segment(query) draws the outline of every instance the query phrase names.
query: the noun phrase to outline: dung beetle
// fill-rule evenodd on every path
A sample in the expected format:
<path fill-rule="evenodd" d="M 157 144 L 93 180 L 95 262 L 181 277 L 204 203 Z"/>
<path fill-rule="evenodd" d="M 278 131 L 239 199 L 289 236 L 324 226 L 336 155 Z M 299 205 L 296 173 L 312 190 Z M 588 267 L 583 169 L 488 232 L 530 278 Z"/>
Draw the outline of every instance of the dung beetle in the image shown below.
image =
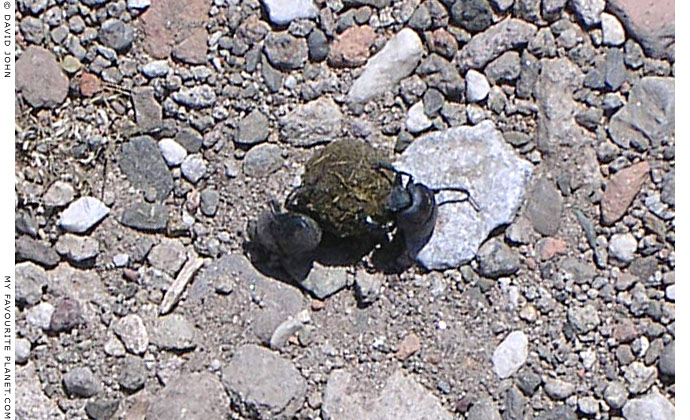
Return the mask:
<path fill-rule="evenodd" d="M 466 188 L 458 187 L 431 188 L 421 183 L 415 181 L 413 176 L 406 172 L 399 170 L 388 164 L 379 163 L 377 168 L 393 171 L 396 175 L 395 183 L 387 199 L 386 205 L 395 218 L 395 224 L 404 241 L 406 251 L 409 257 L 414 257 L 428 241 L 434 230 L 439 204 L 436 203 L 435 194 L 441 191 L 456 191 L 464 193 L 465 197 L 455 200 L 445 201 L 441 204 L 467 201 L 476 211 L 480 211 L 480 207 Z M 408 182 L 403 184 L 403 176 L 408 177 Z"/>
<path fill-rule="evenodd" d="M 321 241 L 322 233 L 320 226 L 314 219 L 301 213 L 290 211 L 282 211 L 277 201 L 271 200 L 269 204 L 270 209 L 262 213 L 256 221 L 251 221 L 248 229 L 251 241 L 257 243 L 266 250 L 273 254 L 283 257 L 296 258 L 304 256 L 315 250 Z"/>

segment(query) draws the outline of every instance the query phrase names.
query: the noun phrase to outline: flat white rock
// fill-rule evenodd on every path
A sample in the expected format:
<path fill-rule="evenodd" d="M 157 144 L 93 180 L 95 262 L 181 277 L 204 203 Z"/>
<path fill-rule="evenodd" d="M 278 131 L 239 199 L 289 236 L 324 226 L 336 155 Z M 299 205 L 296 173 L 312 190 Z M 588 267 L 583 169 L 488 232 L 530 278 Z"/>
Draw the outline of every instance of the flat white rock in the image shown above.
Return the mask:
<path fill-rule="evenodd" d="M 526 361 L 528 353 L 528 337 L 521 331 L 514 331 L 507 336 L 499 345 L 494 352 L 492 357 L 493 369 L 499 378 L 504 379 L 509 377 L 516 373 Z"/>
<path fill-rule="evenodd" d="M 269 19 L 273 24 L 280 25 L 285 25 L 291 22 L 292 20 L 302 18 L 314 18 L 318 16 L 319 12 L 312 0 L 262 0 L 262 2 L 267 11 Z"/>
<path fill-rule="evenodd" d="M 84 233 L 94 226 L 109 214 L 109 208 L 101 201 L 93 197 L 82 197 L 70 204 L 62 213 L 58 223 L 61 228 L 67 231 L 75 233 Z"/>

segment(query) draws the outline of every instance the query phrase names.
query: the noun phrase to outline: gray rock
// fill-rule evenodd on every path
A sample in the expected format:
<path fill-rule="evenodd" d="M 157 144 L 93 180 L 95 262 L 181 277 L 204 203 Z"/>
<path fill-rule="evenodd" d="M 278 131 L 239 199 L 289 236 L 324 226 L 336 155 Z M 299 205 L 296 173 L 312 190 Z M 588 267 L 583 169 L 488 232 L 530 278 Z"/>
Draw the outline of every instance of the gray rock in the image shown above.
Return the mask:
<path fill-rule="evenodd" d="M 49 279 L 44 269 L 30 262 L 15 264 L 15 303 L 20 307 L 32 306 L 40 302 L 43 293 L 43 289 L 47 286 Z"/>
<path fill-rule="evenodd" d="M 577 387 L 573 384 L 562 380 L 549 378 L 545 380 L 544 389 L 545 393 L 551 398 L 555 400 L 563 400 L 567 398 L 573 394 Z"/>
<path fill-rule="evenodd" d="M 523 50 L 520 61 L 521 66 L 520 75 L 516 87 L 516 93 L 519 98 L 528 99 L 532 98 L 537 79 L 541 70 L 541 65 L 537 58 L 528 52 Z"/>
<path fill-rule="evenodd" d="M 628 384 L 629 391 L 633 394 L 641 394 L 647 391 L 654 383 L 657 378 L 657 372 L 656 368 L 652 366 L 648 367 L 643 362 L 633 361 L 630 365 L 623 367 L 624 377 Z"/>
<path fill-rule="evenodd" d="M 568 0 L 542 0 L 542 17 L 548 21 L 554 21 L 559 19 L 560 17 L 567 1 Z"/>
<path fill-rule="evenodd" d="M 611 256 L 624 263 L 629 263 L 633 261 L 638 246 L 636 238 L 630 233 L 624 234 L 614 234 L 609 241 L 608 250 Z"/>
<path fill-rule="evenodd" d="M 290 2 L 286 2 L 281 0 L 262 0 L 262 2 L 267 11 L 270 21 L 275 25 L 286 25 L 296 19 L 310 19 L 318 16 L 319 12 L 312 0 L 298 0 Z"/>
<path fill-rule="evenodd" d="M 222 381 L 233 402 L 233 405 L 239 406 L 241 414 L 262 419 L 284 419 L 291 418 L 302 406 L 306 393 L 306 381 L 290 361 L 281 358 L 279 354 L 255 345 L 243 345 L 236 350 L 231 361 L 223 370 Z"/>
<path fill-rule="evenodd" d="M 108 19 L 102 24 L 98 34 L 99 40 L 105 45 L 119 52 L 125 52 L 130 48 L 134 39 L 134 32 L 130 26 L 117 19 Z"/>
<path fill-rule="evenodd" d="M 607 385 L 604 391 L 604 399 L 608 405 L 615 409 L 621 409 L 627 401 L 628 392 L 623 383 L 619 382 L 612 382 Z"/>
<path fill-rule="evenodd" d="M 260 143 L 264 141 L 268 138 L 269 132 L 268 119 L 262 112 L 257 109 L 255 109 L 241 120 L 238 125 L 238 131 L 236 139 L 235 138 L 236 143 L 251 145 Z"/>
<path fill-rule="evenodd" d="M 65 234 L 60 237 L 55 245 L 55 249 L 58 253 L 69 261 L 74 264 L 83 264 L 91 262 L 96 258 L 99 253 L 99 241 L 90 237 L 83 237 L 71 234 Z"/>
<path fill-rule="evenodd" d="M 473 404 L 467 414 L 467 420 L 502 420 L 501 416 L 495 404 L 492 399 L 488 398 L 483 398 Z"/>
<path fill-rule="evenodd" d="M 521 65 L 520 54 L 515 51 L 509 51 L 502 54 L 497 58 L 489 63 L 484 70 L 484 72 L 489 80 L 492 84 L 509 83 L 514 83 L 520 75 L 521 69 Z"/>
<path fill-rule="evenodd" d="M 318 99 L 296 107 L 292 112 L 280 120 L 281 132 L 281 140 L 294 146 L 303 147 L 308 147 L 316 144 L 329 142 L 340 136 L 342 127 L 342 114 L 339 108 L 331 98 L 323 97 Z"/>
<path fill-rule="evenodd" d="M 122 146 L 120 155 L 119 164 L 121 169 L 126 175 L 132 185 L 141 191 L 146 191 L 150 189 L 155 189 L 156 193 L 156 200 L 163 200 L 168 196 L 173 187 L 173 183 L 172 176 L 169 169 L 162 156 L 159 148 L 155 141 L 149 136 L 139 136 L 132 138 Z"/>
<path fill-rule="evenodd" d="M 166 60 L 158 60 L 149 62 L 143 66 L 142 66 L 141 70 L 144 75 L 149 78 L 163 77 L 167 76 L 171 69 L 170 68 Z"/>
<path fill-rule="evenodd" d="M 61 214 L 58 224 L 61 228 L 69 232 L 80 233 L 85 233 L 109 214 L 109 208 L 102 202 L 96 198 L 92 197 L 81 197 L 68 206 Z"/>
<path fill-rule="evenodd" d="M 153 87 L 147 86 L 134 88 L 132 92 L 132 101 L 134 108 L 137 125 L 141 130 L 143 132 L 151 132 L 160 129 L 162 124 L 162 107 L 156 100 L 154 96 L 154 91 Z"/>
<path fill-rule="evenodd" d="M 200 208 L 203 214 L 209 217 L 212 217 L 216 214 L 220 200 L 220 194 L 215 190 L 208 188 L 201 192 L 200 197 Z"/>
<path fill-rule="evenodd" d="M 662 189 L 660 197 L 662 202 L 671 206 L 675 206 L 675 169 L 670 170 L 663 179 Z"/>
<path fill-rule="evenodd" d="M 658 367 L 660 372 L 664 375 L 672 377 L 675 377 L 675 341 L 672 341 L 665 346 L 659 356 Z"/>
<path fill-rule="evenodd" d="M 464 69 L 481 69 L 488 63 L 502 54 L 507 51 L 516 49 L 527 45 L 528 41 L 533 38 L 537 30 L 536 26 L 517 19 L 508 18 L 495 25 L 491 26 L 485 31 L 472 37 L 470 41 L 465 45 L 459 53 L 459 59 Z"/>
<path fill-rule="evenodd" d="M 198 153 L 201 148 L 203 143 L 203 139 L 199 132 L 194 129 L 190 127 L 185 127 L 178 132 L 174 140 L 181 145 L 189 153 Z"/>
<path fill-rule="evenodd" d="M 187 255 L 184 246 L 177 240 L 164 238 L 161 242 L 153 247 L 147 255 L 147 261 L 154 267 L 173 276 L 177 274 L 187 260 Z"/>
<path fill-rule="evenodd" d="M 44 267 L 51 268 L 56 266 L 60 260 L 60 257 L 56 251 L 44 242 L 27 236 L 22 236 L 15 240 L 15 254 L 18 260 L 26 260 L 34 262 Z"/>
<path fill-rule="evenodd" d="M 24 366 L 17 366 L 15 380 L 17 385 L 16 392 L 16 413 L 17 419 L 39 419 L 62 420 L 66 418 L 55 401 L 50 399 L 44 391 L 33 363 L 29 362 Z"/>
<path fill-rule="evenodd" d="M 355 290 L 358 301 L 361 305 L 367 305 L 371 304 L 378 299 L 380 293 L 380 289 L 382 285 L 382 279 L 380 276 L 364 272 L 362 273 L 358 273 L 355 279 Z"/>
<path fill-rule="evenodd" d="M 34 238 L 38 237 L 39 224 L 37 219 L 31 212 L 20 209 L 15 212 L 15 231 L 26 234 Z"/>
<path fill-rule="evenodd" d="M 71 184 L 63 181 L 56 181 L 49 187 L 43 196 L 43 204 L 48 207 L 62 207 L 73 201 L 74 197 L 74 189 Z"/>
<path fill-rule="evenodd" d="M 317 298 L 322 299 L 334 294 L 348 285 L 347 270 L 343 267 L 333 267 L 323 266 L 315 262 L 313 267 L 310 271 L 305 279 L 299 282 L 300 286 L 311 293 Z"/>
<path fill-rule="evenodd" d="M 166 138 L 161 140 L 158 143 L 162 156 L 168 165 L 172 167 L 180 165 L 184 160 L 187 155 L 187 150 L 173 139 Z"/>
<path fill-rule="evenodd" d="M 479 264 L 479 271 L 483 276 L 491 278 L 496 278 L 509 275 L 515 273 L 519 269 L 520 263 L 519 256 L 499 238 L 492 238 L 483 244 L 479 249 L 477 256 Z"/>
<path fill-rule="evenodd" d="M 274 68 L 264 54 L 263 56 L 262 54 L 261 59 L 262 66 L 261 67 L 261 73 L 264 81 L 270 93 L 275 93 L 279 91 L 283 83 L 283 77 L 282 73 Z"/>
<path fill-rule="evenodd" d="M 428 118 L 424 112 L 424 106 L 422 101 L 419 101 L 409 109 L 405 124 L 407 131 L 413 134 L 417 134 L 422 132 L 426 130 L 432 126 L 432 121 Z"/>
<path fill-rule="evenodd" d="M 516 375 L 516 383 L 519 389 L 526 395 L 530 397 L 534 395 L 534 394 L 542 383 L 541 377 L 529 369 L 524 369 Z"/>
<path fill-rule="evenodd" d="M 293 70 L 302 68 L 306 64 L 308 56 L 308 50 L 307 41 L 302 38 L 296 38 L 286 32 L 270 32 L 264 40 L 264 53 L 271 64 L 281 70 Z"/>
<path fill-rule="evenodd" d="M 493 369 L 497 376 L 502 379 L 508 378 L 517 372 L 527 360 L 528 350 L 528 337 L 521 331 L 514 331 L 509 334 L 499 345 L 495 350 L 492 357 Z"/>
<path fill-rule="evenodd" d="M 15 72 L 17 76 L 16 85 L 17 91 L 21 91 L 24 98 L 34 108 L 54 108 L 62 104 L 67 96 L 69 81 L 61 69 L 54 55 L 49 51 L 39 47 L 31 46 L 25 50 L 16 62 Z"/>
<path fill-rule="evenodd" d="M 601 20 L 601 15 L 606 5 L 606 0 L 570 0 L 570 4 L 579 20 L 587 27 L 590 27 L 599 24 Z"/>
<path fill-rule="evenodd" d="M 534 93 L 538 108 L 538 118 L 537 145 L 542 152 L 549 152 L 555 147 L 560 145 L 573 147 L 581 145 L 586 140 L 584 129 L 576 123 L 574 117 L 579 109 L 579 105 L 573 97 L 574 92 L 582 87 L 584 75 L 574 63 L 564 58 L 541 60 L 542 71 L 536 83 Z"/>
<path fill-rule="evenodd" d="M 415 10 L 408 22 L 408 25 L 412 28 L 418 31 L 423 31 L 428 29 L 432 26 L 432 21 L 430 13 L 428 7 L 424 4 L 420 4 Z"/>
<path fill-rule="evenodd" d="M 500 12 L 504 12 L 506 11 L 513 6 L 515 0 L 489 0 L 492 5 L 496 10 Z"/>
<path fill-rule="evenodd" d="M 143 231 L 159 232 L 165 230 L 169 217 L 168 209 L 165 205 L 157 203 L 149 203 L 140 201 L 125 209 L 122 214 L 120 222 L 124 225 L 131 228 Z"/>
<path fill-rule="evenodd" d="M 594 329 L 601 323 L 596 308 L 591 305 L 571 307 L 568 311 L 567 316 L 570 323 L 577 332 L 581 334 L 585 334 Z"/>
<path fill-rule="evenodd" d="M 84 322 L 83 312 L 80 302 L 75 299 L 68 297 L 60 299 L 56 304 L 55 309 L 51 316 L 49 329 L 53 332 L 67 332 L 78 326 Z"/>
<path fill-rule="evenodd" d="M 216 94 L 210 86 L 206 85 L 201 85 L 189 88 L 185 87 L 174 93 L 172 95 L 173 100 L 178 103 L 191 109 L 201 109 L 213 106 L 216 102 Z"/>
<path fill-rule="evenodd" d="M 135 314 L 129 314 L 124 317 L 114 322 L 112 328 L 114 332 L 122 342 L 127 350 L 132 353 L 138 355 L 144 354 L 147 350 L 149 342 L 148 332 L 140 316 Z"/>
<path fill-rule="evenodd" d="M 88 417 L 93 420 L 109 420 L 113 418 L 119 407 L 119 400 L 115 399 L 95 399 L 87 402 L 85 406 L 85 411 Z M 134 2 L 139 2 L 142 0 L 134 0 Z M 131 0 L 127 2 L 129 3 L 133 2 Z"/>
<path fill-rule="evenodd" d="M 605 81 L 607 88 L 613 91 L 618 90 L 627 78 L 627 71 L 625 66 L 623 52 L 618 48 L 610 48 L 606 54 L 606 68 Z"/>
<path fill-rule="evenodd" d="M 156 420 L 197 420 L 220 419 L 226 416 L 229 411 L 229 400 L 219 380 L 213 374 L 206 372 L 201 373 L 183 374 L 169 381 L 163 390 L 159 392 L 148 408 L 145 419 Z"/>
<path fill-rule="evenodd" d="M 438 89 L 446 98 L 458 101 L 463 101 L 464 85 L 463 81 L 455 65 L 437 54 L 432 54 L 419 65 L 416 71 L 417 75 L 422 76 L 428 87 Z M 420 95 L 422 94 L 424 88 L 422 83 Z"/>
<path fill-rule="evenodd" d="M 405 28 L 392 37 L 381 50 L 368 61 L 362 73 L 354 82 L 348 93 L 348 101 L 352 103 L 362 103 L 394 87 L 399 81 L 408 76 L 414 71 L 422 57 L 424 49 L 420 39 L 412 29 Z"/>
<path fill-rule="evenodd" d="M 493 16 L 490 6 L 486 0 L 468 0 L 464 1 L 458 1 L 454 2 L 451 8 L 451 18 L 452 23 L 461 27 L 471 33 L 475 33 L 483 31 L 491 25 Z"/>
<path fill-rule="evenodd" d="M 100 381 L 89 368 L 83 367 L 79 367 L 70 370 L 70 371 L 63 375 L 62 379 L 66 390 L 69 395 L 83 398 L 87 398 L 92 396 L 99 392 L 100 388 Z"/>
<path fill-rule="evenodd" d="M 22 34 L 27 41 L 34 44 L 42 44 L 45 36 L 44 30 L 42 22 L 38 19 L 34 17 L 30 16 L 26 16 L 21 20 L 19 24 L 19 28 Z"/>
<path fill-rule="evenodd" d="M 671 420 L 675 419 L 675 408 L 666 397 L 662 396 L 656 389 L 651 392 L 641 397 L 633 399 L 628 401 L 623 408 L 622 413 L 625 420 Z"/>
<path fill-rule="evenodd" d="M 410 377 L 398 370 L 389 377 L 383 389 L 379 395 L 371 395 L 371 391 L 358 384 L 352 374 L 339 368 L 331 372 L 326 387 L 322 409 L 324 419 L 355 420 L 365 418 L 373 420 L 383 420 L 400 418 L 411 419 L 427 419 L 450 420 L 454 417 L 443 408 L 437 398 Z M 362 388 L 361 392 L 355 391 Z"/>
<path fill-rule="evenodd" d="M 591 396 L 587 396 L 583 397 L 578 397 L 578 410 L 583 414 L 587 416 L 592 417 L 599 413 L 599 401 L 595 398 Z"/>
<path fill-rule="evenodd" d="M 15 342 L 15 360 L 17 364 L 25 364 L 28 360 L 30 356 L 31 348 L 31 342 L 24 338 L 17 338 Z"/>
<path fill-rule="evenodd" d="M 527 212 L 534 228 L 539 233 L 546 236 L 554 236 L 558 232 L 563 204 L 563 199 L 553 183 L 542 178 L 537 180 L 529 202 Z"/>
<path fill-rule="evenodd" d="M 281 168 L 284 161 L 281 149 L 277 144 L 265 143 L 254 147 L 247 152 L 244 158 L 243 165 L 243 171 L 248 177 L 258 178 L 267 176 L 275 172 Z"/>
<path fill-rule="evenodd" d="M 629 148 L 632 140 L 638 137 L 646 138 L 657 148 L 664 140 L 673 137 L 675 130 L 675 83 L 673 78 L 651 77 L 644 77 L 633 86 L 627 105 L 620 109 L 611 119 L 609 126 L 609 133 L 613 141 L 622 148 Z"/>
<path fill-rule="evenodd" d="M 191 350 L 197 347 L 196 339 L 199 334 L 199 330 L 192 323 L 182 316 L 177 314 L 172 314 L 160 318 L 156 321 L 153 333 L 152 342 L 162 349 L 176 351 L 178 352 Z"/>
<path fill-rule="evenodd" d="M 480 245 L 495 227 L 511 222 L 523 200 L 532 170 L 532 166 L 517 156 L 491 122 L 485 121 L 473 127 L 459 127 L 429 134 L 418 139 L 404 151 L 395 168 L 412 174 L 416 182 L 420 182 L 431 188 L 458 187 L 467 187 L 481 209 L 478 213 L 466 202 L 447 203 L 439 206 L 435 229 L 430 239 L 417 256 L 417 260 L 428 269 L 441 269 L 460 266 L 474 257 Z M 436 195 L 437 203 L 463 198 L 460 194 L 450 191 L 444 191 Z"/>
<path fill-rule="evenodd" d="M 328 38 L 326 36 L 322 31 L 318 29 L 313 29 L 307 37 L 307 41 L 309 50 L 309 56 L 310 60 L 317 62 L 321 62 L 328 56 L 329 50 Z"/>
<path fill-rule="evenodd" d="M 143 388 L 145 384 L 147 376 L 146 367 L 142 358 L 134 356 L 126 356 L 123 361 L 121 370 L 118 379 L 118 383 L 122 389 L 128 392 L 134 392 Z"/>
<path fill-rule="evenodd" d="M 525 417 L 525 413 L 526 399 L 518 389 L 512 386 L 506 393 L 505 400 L 505 408 L 503 416 L 503 420 L 520 420 Z"/>
<path fill-rule="evenodd" d="M 435 88 L 431 88 L 426 90 L 423 97 L 423 106 L 425 115 L 431 118 L 435 117 L 439 115 L 444 104 L 444 98 L 441 92 Z"/>
<path fill-rule="evenodd" d="M 207 166 L 201 154 L 191 154 L 186 157 L 183 161 L 181 165 L 181 170 L 182 174 L 187 180 L 193 184 L 198 183 L 206 174 L 207 170 Z"/>
<path fill-rule="evenodd" d="M 574 411 L 566 406 L 560 406 L 546 411 L 540 415 L 534 418 L 534 420 L 576 420 L 579 418 Z"/>
<path fill-rule="evenodd" d="M 488 81 L 484 75 L 475 70 L 471 69 L 467 73 L 465 77 L 466 87 L 466 94 L 468 102 L 479 102 L 485 99 L 488 95 L 490 90 L 490 86 Z"/>

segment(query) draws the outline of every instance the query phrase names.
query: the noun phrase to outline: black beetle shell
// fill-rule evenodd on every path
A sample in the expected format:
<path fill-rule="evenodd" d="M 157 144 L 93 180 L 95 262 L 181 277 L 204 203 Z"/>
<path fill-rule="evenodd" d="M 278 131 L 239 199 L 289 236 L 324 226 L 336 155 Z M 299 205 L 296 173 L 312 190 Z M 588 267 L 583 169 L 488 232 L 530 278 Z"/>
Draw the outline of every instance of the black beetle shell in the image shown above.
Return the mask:
<path fill-rule="evenodd" d="M 410 206 L 396 213 L 396 223 L 404 238 L 407 251 L 411 255 L 416 255 L 426 243 L 433 232 L 436 220 L 437 210 L 434 194 L 431 190 L 421 183 L 408 184 L 406 189 L 410 195 L 412 202 Z"/>

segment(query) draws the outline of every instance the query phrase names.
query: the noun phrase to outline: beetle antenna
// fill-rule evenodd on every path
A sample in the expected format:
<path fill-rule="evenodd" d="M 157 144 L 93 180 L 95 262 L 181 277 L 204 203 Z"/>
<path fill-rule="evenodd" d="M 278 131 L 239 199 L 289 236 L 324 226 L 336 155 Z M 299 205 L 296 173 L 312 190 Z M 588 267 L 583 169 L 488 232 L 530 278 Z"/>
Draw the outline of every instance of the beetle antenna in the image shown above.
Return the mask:
<path fill-rule="evenodd" d="M 438 205 L 458 202 L 463 202 L 468 201 L 477 213 L 481 211 L 481 206 L 474 199 L 470 193 L 468 189 L 460 187 L 444 187 L 442 188 L 435 188 L 429 189 L 435 193 L 443 191 L 455 191 L 465 193 L 466 197 L 459 199 L 448 200 L 438 204 Z"/>

